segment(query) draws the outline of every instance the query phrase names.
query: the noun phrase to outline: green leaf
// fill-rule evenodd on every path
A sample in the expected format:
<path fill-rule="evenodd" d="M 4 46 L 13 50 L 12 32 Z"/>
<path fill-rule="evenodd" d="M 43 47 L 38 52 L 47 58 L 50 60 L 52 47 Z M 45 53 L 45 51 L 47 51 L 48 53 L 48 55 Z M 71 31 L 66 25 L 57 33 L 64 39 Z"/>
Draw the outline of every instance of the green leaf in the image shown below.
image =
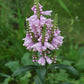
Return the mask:
<path fill-rule="evenodd" d="M 72 75 L 77 78 L 79 78 L 80 75 L 79 74 L 77 70 L 73 67 L 68 65 L 58 64 L 53 64 L 49 66 L 48 69 L 62 69 L 67 70 L 68 74 L 69 72 L 71 76 Z"/>
<path fill-rule="evenodd" d="M 80 58 L 84 58 L 84 47 L 80 47 L 78 51 L 78 54 Z"/>
<path fill-rule="evenodd" d="M 31 58 L 30 57 L 30 53 L 25 53 L 23 57 L 21 59 L 21 63 L 24 65 L 32 65 L 33 63 Z"/>
<path fill-rule="evenodd" d="M 64 64 L 70 65 L 75 62 L 72 61 L 64 60 L 62 63 L 62 64 L 66 65 Z"/>
<path fill-rule="evenodd" d="M 81 71 L 84 71 L 84 59 L 79 59 L 75 66 L 76 66 L 77 69 Z"/>
<path fill-rule="evenodd" d="M 29 66 L 24 66 L 16 70 L 12 75 L 12 76 L 16 76 L 22 73 L 26 72 L 30 70 L 34 70 L 39 68 L 39 66 L 31 65 L 27 65 Z"/>
<path fill-rule="evenodd" d="M 58 2 L 61 6 L 67 13 L 71 15 L 71 13 L 62 0 L 57 0 Z"/>
<path fill-rule="evenodd" d="M 3 83 L 4 84 L 9 84 L 10 78 L 6 78 Z"/>
<path fill-rule="evenodd" d="M 23 84 L 28 84 L 29 80 L 29 77 L 31 77 L 31 73 L 28 71 L 25 75 L 20 78 L 20 83 Z"/>
<path fill-rule="evenodd" d="M 37 73 L 39 77 L 42 82 L 45 82 L 45 78 L 46 80 L 45 76 L 46 72 L 46 68 L 44 66 L 42 67 L 41 68 L 36 70 Z"/>
<path fill-rule="evenodd" d="M 58 84 L 60 82 L 69 82 L 69 79 L 70 77 L 68 73 L 66 73 L 66 71 L 62 69 L 61 69 L 57 71 L 55 70 L 54 72 L 53 70 L 51 74 L 50 72 L 48 77 L 50 82 L 49 84 Z"/>
<path fill-rule="evenodd" d="M 66 73 L 66 71 L 61 69 L 61 70 L 58 71 L 60 72 L 55 74 L 56 80 L 57 81 L 64 81 L 68 82 L 68 79 L 69 75 L 70 74 Z"/>
<path fill-rule="evenodd" d="M 57 83 L 60 84 L 74 84 L 72 83 L 64 82 L 62 83 Z"/>
<path fill-rule="evenodd" d="M 7 77 L 11 77 L 10 76 L 3 73 L 0 73 L 1 76 L 9 78 Z"/>
<path fill-rule="evenodd" d="M 11 61 L 5 64 L 5 66 L 7 66 L 13 73 L 19 66 L 20 68 L 19 62 L 20 61 Z"/>
<path fill-rule="evenodd" d="M 35 76 L 34 81 L 35 79 L 35 84 L 42 84 L 42 83 L 38 76 Z"/>
<path fill-rule="evenodd" d="M 24 27 L 23 29 L 24 25 L 24 19 L 21 14 L 21 8 L 20 10 L 19 0 L 17 0 L 17 12 L 19 24 L 19 28 L 20 32 L 19 30 L 20 34 L 20 38 L 22 39 L 24 34 L 23 35 L 24 31 Z"/>
<path fill-rule="evenodd" d="M 5 7 L 3 8 L 7 8 L 6 4 L 5 4 L 0 1 L 0 6 Z"/>

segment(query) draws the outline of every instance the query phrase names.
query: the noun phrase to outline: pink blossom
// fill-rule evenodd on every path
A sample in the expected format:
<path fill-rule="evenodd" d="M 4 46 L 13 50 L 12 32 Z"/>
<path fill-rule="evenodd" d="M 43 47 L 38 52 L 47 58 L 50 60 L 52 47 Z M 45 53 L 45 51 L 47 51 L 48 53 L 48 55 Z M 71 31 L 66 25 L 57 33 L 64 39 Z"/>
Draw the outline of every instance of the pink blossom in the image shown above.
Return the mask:
<path fill-rule="evenodd" d="M 37 9 L 35 5 L 30 9 L 34 12 L 35 15 L 37 13 Z M 43 6 L 40 4 L 39 3 L 39 8 L 40 14 L 42 11 Z"/>
<path fill-rule="evenodd" d="M 48 11 L 43 11 L 42 14 L 45 15 L 50 15 L 51 17 L 52 10 Z"/>
<path fill-rule="evenodd" d="M 40 60 L 39 58 L 38 63 L 44 66 L 46 62 L 44 57 L 40 57 Z"/>
<path fill-rule="evenodd" d="M 32 40 L 27 33 L 26 36 L 23 40 L 24 40 L 24 42 L 23 46 L 26 46 L 27 48 L 27 49 L 31 50 L 31 46 L 34 44 Z"/>
<path fill-rule="evenodd" d="M 46 50 L 47 48 L 44 46 L 43 46 L 41 42 L 37 42 L 39 43 L 36 43 L 30 47 L 34 50 L 32 51 L 36 51 L 41 52 Z"/>
<path fill-rule="evenodd" d="M 37 16 L 38 15 L 34 15 L 29 18 L 25 20 L 28 21 L 29 21 L 29 30 L 30 28 L 32 33 L 33 32 L 35 34 L 37 34 L 37 36 L 41 33 L 41 29 L 42 29 L 40 25 L 40 21 Z"/>
<path fill-rule="evenodd" d="M 44 26 L 45 22 L 46 22 L 46 18 L 45 17 L 41 15 L 40 18 L 40 25 L 43 26 Z"/>
<path fill-rule="evenodd" d="M 30 9 L 33 11 L 37 10 L 36 9 L 36 6 L 35 5 Z"/>
<path fill-rule="evenodd" d="M 32 15 L 31 17 L 26 19 L 26 21 L 35 21 L 37 19 L 37 15 Z"/>
<path fill-rule="evenodd" d="M 55 49 L 53 45 L 47 42 L 44 42 L 44 46 L 49 49 L 52 50 L 54 50 Z"/>
<path fill-rule="evenodd" d="M 42 10 L 43 6 L 39 4 L 39 8 L 40 14 L 45 15 L 50 15 L 51 17 L 52 10 L 48 11 L 44 11 Z M 34 12 L 35 15 L 37 13 L 37 9 L 35 5 L 30 9 Z"/>
<path fill-rule="evenodd" d="M 39 3 L 39 8 L 42 9 L 44 7 L 40 4 Z"/>
<path fill-rule="evenodd" d="M 36 43 L 30 47 L 35 51 L 42 52 L 42 44 L 43 43 L 40 42 Z"/>
<path fill-rule="evenodd" d="M 46 23 L 47 28 L 53 27 L 52 22 L 54 21 L 50 19 L 46 19 L 45 25 Z"/>
<path fill-rule="evenodd" d="M 62 32 L 58 29 L 54 29 L 54 35 L 55 37 L 61 34 L 59 33 Z"/>
<path fill-rule="evenodd" d="M 47 48 L 44 46 L 42 46 L 43 51 L 46 51 Z"/>
<path fill-rule="evenodd" d="M 52 41 L 52 45 L 57 49 L 58 49 L 58 47 L 62 45 L 63 41 L 63 38 L 65 38 L 61 36 L 58 36 L 54 37 Z"/>
<path fill-rule="evenodd" d="M 33 12 L 34 10 L 34 15 L 33 15 L 26 19 L 26 21 L 27 21 L 29 25 L 28 26 L 28 33 L 27 33 L 25 38 L 24 39 L 23 38 L 24 42 L 23 46 L 26 46 L 28 50 L 38 51 L 42 56 L 42 57 L 39 56 L 35 58 L 33 56 L 33 62 L 37 62 L 42 65 L 45 65 L 46 61 L 48 64 L 52 64 L 50 63 L 55 62 L 55 59 L 52 57 L 49 58 L 49 57 L 45 55 L 49 52 L 47 51 L 50 50 L 59 49 L 59 46 L 61 46 L 63 42 L 64 36 L 63 38 L 60 34 L 61 31 L 57 28 L 59 27 L 56 27 L 52 24 L 53 20 L 49 18 L 50 19 L 48 19 L 42 15 L 47 15 L 51 16 L 51 12 L 53 11 L 44 11 L 42 10 L 43 6 L 39 4 L 38 3 L 39 9 L 40 10 L 37 10 L 37 6 L 35 4 L 31 9 Z M 43 31 L 44 25 L 46 25 L 45 31 Z M 44 56 L 43 52 L 46 52 Z M 38 15 L 40 15 L 39 17 L 38 19 Z M 33 40 L 34 38 L 35 40 L 35 41 Z M 40 14 L 37 14 L 38 13 Z M 54 59 L 51 59 L 52 58 Z"/>
<path fill-rule="evenodd" d="M 42 40 L 42 35 L 40 35 L 40 37 L 38 39 L 39 42 L 43 41 Z"/>
<path fill-rule="evenodd" d="M 52 62 L 52 60 L 48 57 L 47 56 L 45 57 L 48 64 L 51 64 Z"/>

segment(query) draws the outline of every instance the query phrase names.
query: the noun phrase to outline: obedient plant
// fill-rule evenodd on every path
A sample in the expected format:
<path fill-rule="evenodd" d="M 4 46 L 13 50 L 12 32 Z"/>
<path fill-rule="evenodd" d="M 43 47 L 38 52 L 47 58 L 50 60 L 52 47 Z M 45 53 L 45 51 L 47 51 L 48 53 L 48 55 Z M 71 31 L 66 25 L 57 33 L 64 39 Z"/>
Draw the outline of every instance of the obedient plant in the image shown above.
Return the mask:
<path fill-rule="evenodd" d="M 58 50 L 61 45 L 62 45 L 64 37 L 61 36 L 60 33 L 61 32 L 58 27 L 57 24 L 57 14 L 55 15 L 55 19 L 53 20 L 50 18 L 45 17 L 47 16 L 51 17 L 52 10 L 48 11 L 43 11 L 43 7 L 39 2 L 39 0 L 35 0 L 34 2 L 34 6 L 30 9 L 34 12 L 34 15 L 33 15 L 28 18 L 26 18 L 26 24 L 27 28 L 26 37 L 22 39 L 24 40 L 23 46 L 25 46 L 27 50 L 31 51 L 29 52 L 34 52 L 34 54 L 32 54 L 32 58 L 35 65 L 30 65 L 24 66 L 18 69 L 13 73 L 11 77 L 12 77 L 13 80 L 13 76 L 14 77 L 24 72 L 26 72 L 30 70 L 35 70 L 40 80 L 40 82 L 36 76 L 35 79 L 35 83 L 38 84 L 49 84 L 48 77 L 48 72 L 51 71 L 52 73 L 52 70 L 61 69 L 67 70 L 71 75 L 77 78 L 78 76 L 79 78 L 79 75 L 77 71 L 71 66 L 60 64 L 57 63 L 57 58 L 56 54 L 54 54 L 52 53 L 56 51 L 54 50 Z"/>
<path fill-rule="evenodd" d="M 42 65 L 45 65 L 47 61 L 48 64 L 55 63 L 56 63 L 56 56 L 52 56 L 52 55 L 47 56 L 47 54 L 56 49 L 58 50 L 59 48 L 59 46 L 61 46 L 63 42 L 63 38 L 65 38 L 61 36 L 60 33 L 61 32 L 57 26 L 56 19 L 55 21 L 50 18 L 47 18 L 43 15 L 50 16 L 51 16 L 52 10 L 48 11 L 44 11 L 42 10 L 43 6 L 39 3 L 37 2 L 39 1 L 35 1 L 35 3 L 33 7 L 31 9 L 34 13 L 35 14 L 26 19 L 27 27 L 28 29 L 27 30 L 26 37 L 22 40 L 24 40 L 24 42 L 23 46 L 26 46 L 29 51 L 33 50 L 33 51 L 37 52 L 36 51 L 40 53 L 40 56 L 32 56 L 33 58 L 33 62 L 37 62 Z"/>

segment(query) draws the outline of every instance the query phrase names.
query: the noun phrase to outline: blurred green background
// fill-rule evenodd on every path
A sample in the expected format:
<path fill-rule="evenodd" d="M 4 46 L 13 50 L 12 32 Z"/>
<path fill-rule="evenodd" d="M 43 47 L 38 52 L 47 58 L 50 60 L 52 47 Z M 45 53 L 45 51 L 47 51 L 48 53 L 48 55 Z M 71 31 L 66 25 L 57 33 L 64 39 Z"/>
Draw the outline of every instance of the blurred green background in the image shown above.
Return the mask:
<path fill-rule="evenodd" d="M 40 0 L 40 3 L 44 6 L 43 9 L 44 10 L 53 10 L 51 18 L 54 19 L 54 16 L 57 12 L 58 16 L 58 23 L 59 29 L 63 32 L 61 32 L 64 37 L 64 41 L 63 45 L 56 53 L 60 62 L 60 63 L 65 64 L 71 65 L 77 69 L 80 74 L 80 78 L 76 79 L 68 74 L 66 71 L 62 70 L 58 71 L 60 72 L 55 71 L 54 74 L 50 73 L 49 76 L 50 84 L 56 84 L 59 82 L 70 82 L 74 84 L 84 84 L 84 0 Z M 22 38 L 26 37 L 25 36 L 26 31 L 25 30 L 25 18 L 30 16 L 34 13 L 30 10 L 33 5 L 33 0 L 0 0 L 0 73 L 4 73 L 4 74 L 11 75 L 15 69 L 19 68 L 20 66 L 25 65 L 32 64 L 32 57 L 30 52 L 25 49 L 26 48 L 22 46 L 23 43 Z M 35 73 L 31 72 L 27 72 L 27 74 L 22 77 L 18 77 L 18 83 L 16 80 L 12 81 L 9 83 L 7 83 L 8 79 L 2 74 L 0 76 L 0 84 L 34 84 L 34 81 Z"/>

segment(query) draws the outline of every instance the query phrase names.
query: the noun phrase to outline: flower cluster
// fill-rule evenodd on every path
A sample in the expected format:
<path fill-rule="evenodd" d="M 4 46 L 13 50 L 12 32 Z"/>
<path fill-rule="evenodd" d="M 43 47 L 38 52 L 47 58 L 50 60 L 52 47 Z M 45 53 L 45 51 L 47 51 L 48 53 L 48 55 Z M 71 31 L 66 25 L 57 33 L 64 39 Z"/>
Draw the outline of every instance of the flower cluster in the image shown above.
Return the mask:
<path fill-rule="evenodd" d="M 35 14 L 30 17 L 26 19 L 26 20 L 28 24 L 27 27 L 28 25 L 28 30 L 26 36 L 23 40 L 24 40 L 24 42 L 23 46 L 26 46 L 28 50 L 38 51 L 41 55 L 39 58 L 39 56 L 37 57 L 33 56 L 33 62 L 37 62 L 42 65 L 45 65 L 47 61 L 48 64 L 51 64 L 53 61 L 52 56 L 50 57 L 47 56 L 48 51 L 50 54 L 50 51 L 57 49 L 59 49 L 59 46 L 61 46 L 63 42 L 63 38 L 65 38 L 60 35 L 60 30 L 56 26 L 52 24 L 53 22 L 54 21 L 49 18 L 48 20 L 45 16 L 44 18 L 44 15 L 48 15 L 51 16 L 51 12 L 53 11 L 44 11 L 42 10 L 43 6 L 38 3 L 37 5 L 35 4 L 31 9 L 34 13 Z M 56 63 L 55 60 L 54 63 Z M 36 57 L 36 61 L 35 59 Z M 55 59 L 56 61 L 56 58 Z"/>

